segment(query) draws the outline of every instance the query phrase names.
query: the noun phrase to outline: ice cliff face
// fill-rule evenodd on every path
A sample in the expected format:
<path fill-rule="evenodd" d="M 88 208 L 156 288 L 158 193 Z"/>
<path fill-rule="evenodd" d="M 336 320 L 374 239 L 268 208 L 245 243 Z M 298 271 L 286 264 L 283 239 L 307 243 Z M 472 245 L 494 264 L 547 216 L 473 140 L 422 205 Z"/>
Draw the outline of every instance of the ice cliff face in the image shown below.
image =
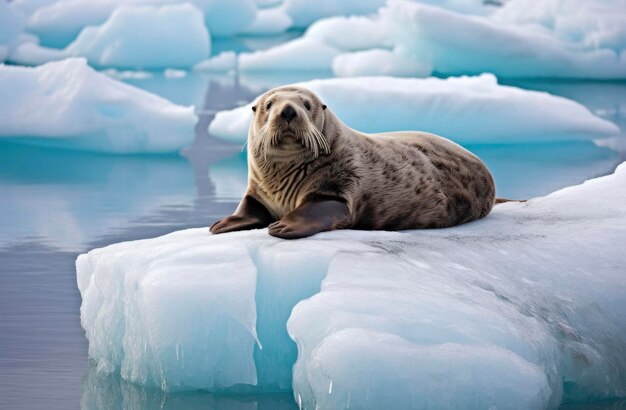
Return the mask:
<path fill-rule="evenodd" d="M 626 292 L 624 242 L 626 235 L 626 165 L 621 165 L 615 173 L 526 202 L 499 205 L 487 219 L 450 229 L 400 232 L 333 231 L 300 241 L 282 241 L 268 236 L 264 230 L 211 236 L 206 228 L 181 231 L 158 238 L 117 244 L 81 255 L 77 261 L 78 284 L 82 297 L 81 320 L 89 341 L 89 353 L 102 371 L 120 371 L 124 379 L 169 390 L 260 391 L 292 390 L 303 408 L 489 408 L 553 408 L 563 401 L 626 396 Z"/>

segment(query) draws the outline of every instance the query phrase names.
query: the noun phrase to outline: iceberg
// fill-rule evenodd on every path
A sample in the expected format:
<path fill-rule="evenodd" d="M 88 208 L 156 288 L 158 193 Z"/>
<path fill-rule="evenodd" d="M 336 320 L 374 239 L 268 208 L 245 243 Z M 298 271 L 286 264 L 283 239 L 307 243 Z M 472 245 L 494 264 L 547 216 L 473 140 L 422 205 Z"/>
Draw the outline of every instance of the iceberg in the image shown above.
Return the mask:
<path fill-rule="evenodd" d="M 58 0 L 42 6 L 30 5 L 23 1 L 21 7 L 24 11 L 31 11 L 28 15 L 26 29 L 40 37 L 42 46 L 63 48 L 70 44 L 85 27 L 103 24 L 114 12 L 117 8 L 125 6 L 145 7 L 153 6 L 192 4 L 202 11 L 204 23 L 212 36 L 221 37 L 230 36 L 243 32 L 256 19 L 257 7 L 254 0 L 135 0 L 128 1 L 119 0 Z M 142 29 L 154 30 L 151 24 L 141 24 Z M 170 35 L 176 34 L 170 31 Z"/>
<path fill-rule="evenodd" d="M 386 0 L 347 0 L 343 1 L 325 0 L 318 0 L 314 1 L 308 0 L 286 0 L 283 4 L 284 9 L 292 18 L 294 27 L 305 28 L 314 22 L 323 18 L 341 15 L 345 16 L 350 15 L 362 15 L 373 14 L 381 7 L 385 5 Z"/>
<path fill-rule="evenodd" d="M 143 69 L 170 67 L 189 67 L 208 57 L 210 53 L 210 38 L 204 24 L 202 12 L 190 4 L 156 7 L 118 7 L 106 22 L 99 26 L 84 28 L 76 39 L 65 50 L 69 55 L 86 57 L 91 65 L 98 67 L 138 68 Z M 142 27 L 141 31 L 136 29 Z"/>
<path fill-rule="evenodd" d="M 583 106 L 573 101 L 541 92 L 527 91 L 513 87 L 499 85 L 494 75 L 484 74 L 476 77 L 412 79 L 385 77 L 328 79 L 311 81 L 298 84 L 312 90 L 349 126 L 364 132 L 374 133 L 396 130 L 423 130 L 441 135 L 462 144 L 471 143 L 499 143 L 544 142 L 571 140 L 588 140 L 620 133 L 617 126 L 592 114 Z M 221 139 L 238 143 L 246 142 L 252 110 L 252 103 L 245 106 L 217 113 L 209 128 L 210 134 Z"/>
<path fill-rule="evenodd" d="M 25 25 L 25 18 L 13 5 L 8 3 L 4 0 L 0 0 L 0 63 L 6 60 L 22 32 Z"/>
<path fill-rule="evenodd" d="M 626 78 L 626 36 L 623 31 L 613 34 L 616 19 L 623 26 L 626 15 L 618 1 L 592 1 L 587 3 L 597 6 L 603 3 L 607 11 L 599 14 L 593 6 L 579 8 L 573 4 L 563 8 L 571 7 L 570 12 L 560 15 L 557 8 L 552 8 L 553 16 L 560 18 L 554 29 L 535 24 L 522 24 L 514 19 L 496 18 L 498 13 L 509 16 L 508 9 L 515 7 L 517 11 L 525 11 L 529 6 L 516 7 L 520 2 L 514 0 L 506 3 L 496 15 L 485 17 L 466 15 L 426 5 L 403 1 L 393 2 L 381 12 L 383 20 L 395 28 L 395 51 L 401 54 L 432 65 L 435 72 L 448 75 L 471 74 L 490 72 L 503 77 L 549 77 L 615 79 Z M 580 10 L 589 11 L 586 19 L 597 20 L 597 27 L 609 27 L 610 36 L 603 30 L 590 30 L 582 39 L 578 35 L 563 36 L 558 27 L 578 25 Z M 538 5 L 556 4 L 553 0 L 541 0 Z M 446 30 L 445 27 L 455 27 L 454 31 Z"/>
<path fill-rule="evenodd" d="M 208 72 L 226 72 L 235 70 L 237 67 L 237 56 L 235 52 L 230 51 L 226 51 L 208 59 L 203 60 L 193 66 L 193 71 Z"/>
<path fill-rule="evenodd" d="M 339 51 L 318 41 L 303 38 L 294 40 L 267 50 L 257 51 L 249 53 L 241 53 L 239 56 L 239 68 L 241 72 L 252 71 L 307 71 L 311 72 L 326 71 L 330 71 L 330 67 L 334 58 L 339 54 Z"/>
<path fill-rule="evenodd" d="M 448 76 L 453 75 L 492 73 L 499 77 L 520 78 L 538 77 L 561 78 L 626 79 L 626 13 L 623 0 L 538 0 L 530 8 L 525 0 L 506 1 L 501 7 L 490 7 L 474 1 L 408 1 L 394 0 L 386 3 L 375 15 L 372 9 L 368 16 L 352 17 L 333 17 L 320 20 L 311 26 L 299 41 L 334 48 L 337 54 L 324 68 L 340 76 L 389 75 L 427 76 L 431 73 Z M 294 0 L 303 10 L 314 9 L 319 2 Z M 276 50 L 268 49 L 253 56 L 257 59 L 264 59 L 275 54 Z M 331 6 L 319 10 L 333 14 L 345 14 Z M 289 45 L 281 45 L 281 50 L 289 50 Z M 375 57 L 385 58 L 377 65 Z M 342 2 L 343 7 L 349 7 L 351 2 Z M 388 50 L 384 57 L 378 49 Z M 284 6 L 289 10 L 291 4 L 288 0 Z M 292 15 L 297 26 L 298 18 Z M 362 2 L 364 8 L 370 3 Z M 370 50 L 369 54 L 358 53 Z M 294 50 L 294 59 L 299 54 Z"/>
<path fill-rule="evenodd" d="M 197 120 L 193 107 L 185 107 L 174 104 L 160 97 L 113 79 L 90 68 L 85 59 L 69 59 L 58 62 L 53 62 L 34 68 L 0 65 L 0 88 L 4 91 L 0 102 L 0 139 L 67 148 L 115 153 L 154 153 L 177 152 L 194 140 L 194 126 Z"/>
<path fill-rule="evenodd" d="M 291 18 L 282 7 L 272 7 L 274 8 L 262 9 L 257 12 L 255 20 L 242 33 L 246 35 L 275 35 L 283 32 L 290 28 L 293 23 Z"/>
<path fill-rule="evenodd" d="M 272 392 L 292 389 L 300 408 L 500 408 L 529 409 L 556 408 L 560 403 L 626 397 L 626 284 L 623 267 L 626 263 L 622 245 L 626 234 L 626 163 L 612 174 L 523 203 L 499 204 L 486 219 L 449 229 L 390 232 L 336 231 L 297 241 L 281 241 L 260 230 L 212 236 L 206 228 L 184 230 L 157 238 L 111 245 L 79 256 L 76 263 L 78 286 L 82 297 L 81 321 L 89 341 L 89 354 L 100 372 L 119 374 L 124 380 L 169 391 L 204 389 L 215 392 Z"/>

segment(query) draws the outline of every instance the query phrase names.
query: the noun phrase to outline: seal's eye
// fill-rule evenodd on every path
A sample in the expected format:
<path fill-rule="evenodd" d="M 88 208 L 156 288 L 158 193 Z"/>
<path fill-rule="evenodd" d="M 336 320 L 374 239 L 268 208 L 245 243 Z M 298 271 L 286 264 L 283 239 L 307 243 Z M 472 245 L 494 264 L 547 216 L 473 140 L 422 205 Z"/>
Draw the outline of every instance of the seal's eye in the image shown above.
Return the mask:
<path fill-rule="evenodd" d="M 266 110 L 270 110 L 271 106 L 272 106 L 272 102 L 270 100 L 266 105 Z"/>
<path fill-rule="evenodd" d="M 307 110 L 310 110 L 311 108 L 311 106 L 309 102 L 307 100 L 306 102 L 305 100 L 304 105 Z"/>

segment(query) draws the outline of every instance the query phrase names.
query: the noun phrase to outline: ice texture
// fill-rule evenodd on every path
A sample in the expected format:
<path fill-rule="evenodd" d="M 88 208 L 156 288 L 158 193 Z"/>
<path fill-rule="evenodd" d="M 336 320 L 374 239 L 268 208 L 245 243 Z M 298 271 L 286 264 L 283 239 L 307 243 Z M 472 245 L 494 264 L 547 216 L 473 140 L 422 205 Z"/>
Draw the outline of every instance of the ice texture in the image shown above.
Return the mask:
<path fill-rule="evenodd" d="M 210 53 L 210 41 L 201 10 L 190 4 L 155 7 L 118 7 L 106 22 L 99 26 L 84 28 L 76 39 L 65 49 L 70 55 L 86 57 L 92 66 L 109 67 L 150 69 L 168 67 L 189 67 L 208 57 Z"/>
<path fill-rule="evenodd" d="M 395 28 L 395 51 L 425 63 L 430 63 L 436 72 L 451 75 L 491 72 L 499 76 L 510 77 L 550 77 L 611 79 L 626 78 L 626 33 L 623 28 L 626 21 L 625 2 L 620 0 L 565 1 L 562 7 L 556 7 L 560 3 L 552 0 L 540 0 L 530 8 L 526 2 L 515 0 L 508 2 L 494 15 L 486 17 L 470 16 L 422 4 L 404 1 L 391 2 L 381 13 L 384 20 Z M 536 7 L 547 12 L 556 22 L 540 25 L 518 20 L 520 15 Z M 575 33 L 569 28 L 578 26 Z M 453 31 L 443 28 L 454 27 Z M 559 14 L 566 9 L 570 12 Z"/>
<path fill-rule="evenodd" d="M 626 164 L 622 164 L 615 173 L 526 202 L 498 205 L 486 219 L 448 229 L 394 232 L 336 231 L 297 241 L 281 241 L 260 230 L 213 236 L 205 228 L 180 231 L 159 238 L 116 244 L 84 254 L 77 259 L 77 282 L 82 297 L 81 321 L 89 341 L 89 354 L 101 371 L 120 372 L 123 379 L 172 391 L 206 389 L 217 392 L 294 390 L 295 399 L 304 409 L 373 408 L 501 408 L 524 409 L 556 408 L 559 403 L 626 396 L 626 293 L 624 241 L 626 237 Z"/>
<path fill-rule="evenodd" d="M 12 4 L 8 4 L 6 0 L 0 0 L 0 63 L 6 60 L 18 40 L 18 38 L 22 32 L 25 24 L 25 18 Z"/>
<path fill-rule="evenodd" d="M 294 40 L 267 50 L 258 51 L 247 53 L 241 53 L 239 56 L 239 70 L 244 71 L 328 71 L 334 58 L 339 54 L 339 51 L 318 41 L 311 40 L 307 38 L 303 38 Z"/>
<path fill-rule="evenodd" d="M 512 0 L 504 2 L 501 7 L 488 7 L 476 1 L 404 1 L 395 0 L 387 2 L 377 13 L 351 13 L 370 15 L 357 17 L 333 17 L 319 20 L 310 27 L 299 42 L 306 41 L 310 48 L 326 46 L 335 49 L 338 54 L 325 67 L 321 67 L 323 60 L 317 61 L 318 69 L 332 70 L 336 75 L 345 76 L 380 75 L 427 76 L 431 73 L 450 75 L 493 73 L 500 77 L 539 77 L 613 79 L 626 79 L 626 2 L 622 0 L 536 0 L 530 8 L 527 0 Z M 273 48 L 249 56 L 249 66 L 254 69 L 251 59 L 265 60 L 277 56 Z M 303 0 L 284 3 L 288 10 L 292 3 L 305 10 L 316 8 L 318 3 Z M 275 70 L 291 57 L 285 52 L 290 50 L 289 44 L 279 46 L 283 52 L 275 65 Z M 323 14 L 347 14 L 330 7 L 318 9 Z M 381 51 L 376 49 L 388 50 L 385 59 L 376 64 L 376 57 L 381 57 Z M 336 2 L 337 7 L 350 7 L 351 2 Z M 294 49 L 293 58 L 298 58 L 298 50 Z M 363 7 L 370 6 L 368 2 L 362 2 Z M 309 12 L 306 16 L 313 18 L 314 14 Z M 298 18 L 292 15 L 297 26 Z"/>
<path fill-rule="evenodd" d="M 70 44 L 85 27 L 104 23 L 118 7 L 129 6 L 158 6 L 191 3 L 200 9 L 203 13 L 205 24 L 212 36 L 220 37 L 233 35 L 244 31 L 255 20 L 257 9 L 254 0 L 100 0 L 96 1 L 86 0 L 59 0 L 40 7 L 24 4 L 22 8 L 29 11 L 27 22 L 27 30 L 36 34 L 40 37 L 42 45 L 52 47 L 63 48 Z M 142 29 L 152 28 L 148 25 L 141 25 Z"/>
<path fill-rule="evenodd" d="M 194 128 L 197 118 L 192 107 L 179 106 L 150 93 L 120 82 L 96 71 L 87 65 L 87 61 L 81 58 L 49 63 L 35 68 L 0 65 L 0 87 L 3 91 L 0 100 L 0 137 L 17 141 L 68 148 L 117 153 L 164 152 L 177 152 L 194 140 Z"/>
<path fill-rule="evenodd" d="M 513 87 L 499 85 L 494 75 L 484 74 L 477 77 L 410 79 L 386 77 L 355 78 L 316 80 L 299 84 L 312 90 L 349 126 L 358 130 L 371 133 L 398 130 L 422 130 L 439 134 L 460 143 L 486 143 L 547 142 L 562 140 L 591 139 L 619 133 L 617 126 L 592 114 L 583 106 L 573 101 L 541 92 L 528 91 Z M 242 143 L 246 140 L 252 113 L 252 102 L 246 106 L 218 113 L 208 128 L 211 135 L 225 140 Z"/>

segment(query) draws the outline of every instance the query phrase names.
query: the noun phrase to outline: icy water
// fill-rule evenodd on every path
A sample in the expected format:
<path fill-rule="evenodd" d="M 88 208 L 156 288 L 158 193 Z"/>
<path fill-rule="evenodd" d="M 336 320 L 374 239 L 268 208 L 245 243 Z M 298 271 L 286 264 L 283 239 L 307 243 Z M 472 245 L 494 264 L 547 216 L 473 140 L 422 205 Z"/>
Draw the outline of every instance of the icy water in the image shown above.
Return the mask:
<path fill-rule="evenodd" d="M 258 396 L 217 396 L 201 392 L 169 395 L 123 382 L 116 376 L 104 376 L 94 371 L 87 358 L 87 343 L 80 325 L 79 313 L 80 299 L 75 280 L 74 261 L 78 254 L 111 243 L 156 236 L 184 228 L 205 226 L 234 210 L 246 184 L 246 161 L 240 147 L 219 142 L 206 133 L 206 127 L 216 111 L 241 105 L 269 87 L 304 78 L 277 76 L 243 77 L 190 74 L 183 78 L 168 79 L 159 74 L 146 79 L 124 80 L 182 104 L 194 104 L 200 114 L 196 142 L 179 156 L 108 156 L 0 143 L 0 409 L 141 408 L 291 409 L 297 407 L 289 393 Z M 527 198 L 546 194 L 557 189 L 612 172 L 626 157 L 625 153 L 583 142 L 539 145 L 467 146 L 488 164 L 495 176 L 500 196 Z M 531 89 L 544 90 L 574 99 L 626 129 L 626 83 L 592 83 L 537 81 L 519 81 L 514 84 Z M 570 408 L 625 409 L 626 404 L 621 402 L 565 407 Z"/>

